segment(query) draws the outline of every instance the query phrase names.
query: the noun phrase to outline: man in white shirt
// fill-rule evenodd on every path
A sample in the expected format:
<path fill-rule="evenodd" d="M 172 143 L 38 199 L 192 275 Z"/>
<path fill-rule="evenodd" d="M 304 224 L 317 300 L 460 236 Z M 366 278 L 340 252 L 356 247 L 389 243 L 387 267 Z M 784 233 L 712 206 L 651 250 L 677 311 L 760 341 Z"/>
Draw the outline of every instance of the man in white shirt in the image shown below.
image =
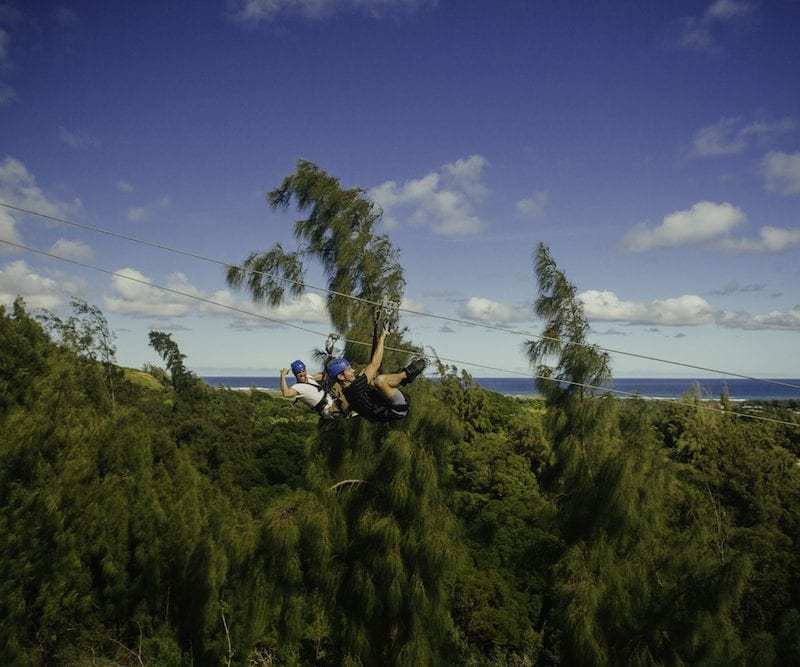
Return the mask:
<path fill-rule="evenodd" d="M 320 384 L 323 374 L 321 373 L 309 376 L 305 364 L 300 360 L 296 360 L 290 365 L 296 381 L 290 388 L 287 384 L 286 377 L 290 369 L 286 368 L 281 370 L 280 379 L 281 394 L 286 398 L 294 398 L 303 403 L 316 412 L 323 418 L 330 419 L 334 417 L 335 405 L 333 398 Z"/>

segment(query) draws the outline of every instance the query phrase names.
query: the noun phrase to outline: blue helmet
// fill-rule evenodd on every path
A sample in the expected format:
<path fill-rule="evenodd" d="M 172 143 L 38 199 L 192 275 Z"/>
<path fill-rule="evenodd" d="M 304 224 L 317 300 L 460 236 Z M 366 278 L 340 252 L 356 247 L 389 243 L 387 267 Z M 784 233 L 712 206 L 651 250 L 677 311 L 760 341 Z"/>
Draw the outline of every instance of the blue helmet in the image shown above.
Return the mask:
<path fill-rule="evenodd" d="M 334 379 L 347 368 L 351 366 L 348 360 L 344 358 L 336 358 L 329 362 L 326 368 L 327 375 L 332 379 Z"/>
<path fill-rule="evenodd" d="M 302 371 L 306 370 L 306 367 L 303 361 L 299 360 L 295 360 L 297 361 L 292 362 L 291 367 L 292 372 L 296 375 Z"/>

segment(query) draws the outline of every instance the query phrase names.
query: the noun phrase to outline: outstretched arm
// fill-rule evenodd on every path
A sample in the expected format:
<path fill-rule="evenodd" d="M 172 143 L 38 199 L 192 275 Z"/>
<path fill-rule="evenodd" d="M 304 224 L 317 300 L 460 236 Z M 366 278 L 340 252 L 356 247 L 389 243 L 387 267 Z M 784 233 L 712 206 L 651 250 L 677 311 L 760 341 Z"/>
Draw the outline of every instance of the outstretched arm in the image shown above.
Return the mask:
<path fill-rule="evenodd" d="M 379 335 L 376 344 L 371 360 L 364 369 L 363 372 L 367 377 L 370 382 L 377 376 L 383 360 L 385 340 L 388 334 L 388 330 L 384 328 Z"/>

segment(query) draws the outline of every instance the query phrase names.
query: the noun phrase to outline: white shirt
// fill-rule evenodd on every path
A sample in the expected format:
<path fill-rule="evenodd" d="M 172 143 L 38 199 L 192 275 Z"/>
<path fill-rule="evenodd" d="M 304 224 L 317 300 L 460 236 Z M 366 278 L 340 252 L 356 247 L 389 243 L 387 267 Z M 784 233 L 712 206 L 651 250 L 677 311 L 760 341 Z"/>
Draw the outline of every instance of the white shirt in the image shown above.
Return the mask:
<path fill-rule="evenodd" d="M 324 391 L 316 381 L 309 377 L 307 382 L 297 382 L 290 387 L 299 395 L 295 398 L 313 409 L 324 397 L 326 400 L 322 413 L 327 416 L 333 403 L 333 398 L 329 395 L 326 396 Z"/>

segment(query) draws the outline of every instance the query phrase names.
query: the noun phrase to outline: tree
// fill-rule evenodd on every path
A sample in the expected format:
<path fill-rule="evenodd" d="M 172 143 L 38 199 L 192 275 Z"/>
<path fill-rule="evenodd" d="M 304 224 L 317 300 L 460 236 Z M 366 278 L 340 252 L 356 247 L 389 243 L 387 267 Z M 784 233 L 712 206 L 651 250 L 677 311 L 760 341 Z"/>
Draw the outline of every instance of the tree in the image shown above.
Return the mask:
<path fill-rule="evenodd" d="M 536 255 L 536 272 L 540 287 L 535 311 L 546 320 L 541 339 L 528 343 L 529 359 L 535 365 L 548 410 L 548 425 L 556 462 L 547 482 L 551 492 L 556 493 L 567 547 L 555 571 L 556 617 L 565 635 L 563 660 L 573 664 L 729 663 L 741 658 L 742 646 L 732 619 L 750 569 L 746 558 L 719 559 L 715 535 L 706 521 L 694 519 L 703 501 L 681 482 L 677 467 L 670 464 L 642 410 L 620 417 L 617 400 L 592 388 L 604 386 L 610 376 L 608 356 L 586 340 L 589 327 L 574 287 L 557 267 L 545 245 L 539 244 Z M 554 369 L 540 362 L 549 355 L 557 357 Z"/>
<path fill-rule="evenodd" d="M 309 161 L 299 160 L 295 173 L 285 178 L 282 184 L 269 193 L 269 204 L 274 209 L 285 209 L 294 201 L 300 212 L 308 212 L 307 217 L 294 222 L 294 235 L 299 245 L 295 251 L 287 251 L 278 243 L 267 252 L 252 252 L 241 265 L 227 267 L 227 283 L 235 288 L 246 285 L 254 300 L 274 306 L 282 303 L 287 291 L 296 298 L 305 292 L 305 265 L 307 258 L 319 261 L 326 277 L 328 291 L 327 306 L 333 327 L 348 339 L 345 354 L 350 360 L 365 360 L 370 352 L 350 341 L 365 341 L 370 334 L 376 305 L 386 301 L 400 303 L 405 284 L 398 258 L 399 254 L 386 235 L 377 234 L 375 228 L 382 213 L 360 188 L 345 189 L 340 186 L 339 181 Z"/>
<path fill-rule="evenodd" d="M 185 355 L 181 353 L 178 345 L 167 332 L 151 331 L 149 335 L 150 344 L 163 359 L 170 374 L 173 388 L 178 396 L 185 396 L 192 388 L 196 388 L 198 384 L 198 379 L 184 364 Z"/>
<path fill-rule="evenodd" d="M 4 540 L 0 556 L 0 661 L 4 664 L 85 664 L 112 661 L 116 664 L 184 664 L 192 659 L 203 664 L 218 664 L 229 651 L 220 612 L 223 588 L 247 556 L 243 536 L 253 531 L 249 515 L 235 507 L 194 463 L 190 447 L 179 447 L 169 434 L 185 414 L 163 409 L 163 395 L 150 391 L 154 398 L 120 390 L 116 410 L 110 410 L 101 363 L 83 357 L 65 343 L 53 341 L 18 301 L 10 318 L 0 307 L 0 379 L 0 531 Z M 247 628 L 235 628 L 246 636 Z"/>
<path fill-rule="evenodd" d="M 610 432 L 614 422 L 614 403 L 609 396 L 595 396 L 596 388 L 606 385 L 610 379 L 609 356 L 587 341 L 589 326 L 574 287 L 558 268 L 546 247 L 540 243 L 535 256 L 535 268 L 539 286 L 539 296 L 535 304 L 536 314 L 544 320 L 543 332 L 538 339 L 527 344 L 529 359 L 536 369 L 537 385 L 545 398 L 547 406 L 547 424 L 551 434 L 556 460 L 551 479 L 559 487 L 553 490 L 562 494 L 562 516 L 575 537 L 581 535 L 582 525 L 592 522 L 596 505 L 585 501 L 594 494 L 600 465 L 612 455 L 614 447 Z M 552 367 L 544 363 L 551 359 L 556 363 Z"/>
<path fill-rule="evenodd" d="M 46 311 L 41 318 L 48 330 L 58 338 L 62 344 L 75 352 L 79 357 L 100 362 L 103 366 L 106 386 L 113 406 L 116 401 L 116 387 L 120 380 L 120 373 L 116 365 L 116 347 L 114 343 L 116 335 L 109 327 L 106 318 L 98 306 L 90 305 L 80 298 L 72 297 L 70 303 L 75 314 L 65 321 Z"/>
<path fill-rule="evenodd" d="M 797 632 L 800 614 L 800 566 L 796 546 L 800 537 L 800 470 L 797 465 L 797 457 L 782 447 L 779 425 L 738 418 L 706 410 L 688 411 L 684 410 L 669 418 L 671 455 L 683 462 L 684 474 L 695 490 L 694 515 L 704 521 L 708 534 L 713 536 L 717 558 L 724 562 L 744 557 L 752 561 L 752 574 L 747 581 L 744 595 L 736 614 L 737 625 L 746 644 L 747 662 L 754 664 L 796 664 L 800 659 L 800 643 Z"/>
<path fill-rule="evenodd" d="M 443 581 L 453 552 L 452 517 L 443 501 L 440 479 L 446 468 L 446 449 L 461 433 L 451 411 L 431 398 L 431 389 L 420 381 L 408 390 L 411 395 L 427 392 L 406 419 L 391 426 L 352 419 L 321 426 L 313 441 L 306 473 L 306 487 L 274 501 L 264 516 L 264 568 L 273 584 L 265 587 L 273 601 L 252 612 L 276 631 L 263 649 L 280 651 L 282 659 L 295 663 L 320 660 L 319 651 L 334 652 L 337 664 L 435 664 L 452 648 L 452 630 Z M 278 243 L 265 253 L 252 253 L 240 267 L 228 267 L 227 280 L 232 287 L 246 285 L 255 300 L 279 305 L 288 291 L 296 297 L 304 292 L 305 260 L 320 261 L 329 289 L 327 305 L 332 324 L 346 339 L 345 356 L 352 361 L 365 361 L 370 351 L 357 346 L 372 335 L 376 305 L 401 300 L 405 281 L 397 253 L 387 237 L 374 231 L 381 213 L 360 189 L 343 189 L 337 180 L 308 161 L 299 161 L 296 172 L 268 195 L 272 208 L 285 208 L 293 203 L 309 216 L 294 223 L 298 249 L 288 252 Z M 399 355 L 386 354 L 386 366 L 403 365 Z M 391 334 L 398 343 L 403 332 Z"/>
<path fill-rule="evenodd" d="M 443 490 L 447 473 L 448 449 L 464 435 L 461 426 L 447 406 L 436 399 L 430 382 L 414 385 L 413 410 L 401 427 L 389 428 L 350 419 L 332 427 L 316 446 L 309 471 L 309 479 L 326 493 L 332 525 L 341 526 L 336 542 L 338 558 L 333 635 L 340 652 L 338 664 L 374 664 L 391 665 L 442 664 L 455 650 L 445 579 L 459 557 L 453 516 L 445 505 Z M 354 480 L 335 489 L 335 497 L 331 491 L 334 480 Z"/>

